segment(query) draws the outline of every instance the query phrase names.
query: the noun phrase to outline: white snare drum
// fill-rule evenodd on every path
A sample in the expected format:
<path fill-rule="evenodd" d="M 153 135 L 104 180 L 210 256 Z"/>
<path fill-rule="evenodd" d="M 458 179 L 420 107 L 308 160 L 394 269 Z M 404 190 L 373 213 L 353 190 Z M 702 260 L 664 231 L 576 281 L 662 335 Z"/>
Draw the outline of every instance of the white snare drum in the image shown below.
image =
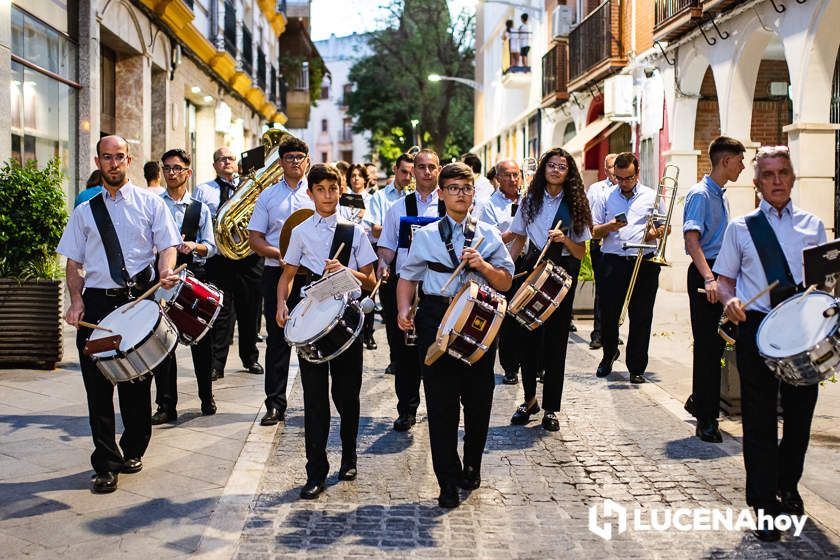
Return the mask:
<path fill-rule="evenodd" d="M 99 322 L 100 326 L 110 329 L 113 333 L 102 330 L 94 330 L 88 341 L 104 338 L 117 334 L 122 337 L 118 350 L 109 350 L 89 355 L 100 371 L 113 383 L 139 380 L 146 376 L 172 352 L 178 341 L 178 331 L 156 302 L 148 300 L 142 300 L 129 310 L 122 312 L 130 303 L 125 304 L 113 311 Z"/>
<path fill-rule="evenodd" d="M 328 298 L 318 303 L 311 297 L 305 298 L 299 302 L 291 312 L 284 328 L 285 339 L 291 345 L 296 347 L 300 356 L 311 363 L 322 363 L 330 360 L 339 355 L 350 347 L 360 334 L 364 323 L 364 315 L 358 302 L 347 295 Z"/>
<path fill-rule="evenodd" d="M 826 379 L 840 370 L 840 336 L 838 332 L 839 315 L 824 317 L 823 312 L 835 304 L 835 298 L 828 293 L 816 291 L 807 295 L 797 294 L 775 307 L 762 321 L 757 332 L 756 341 L 759 352 L 771 370 L 782 380 L 792 385 L 812 385 Z"/>

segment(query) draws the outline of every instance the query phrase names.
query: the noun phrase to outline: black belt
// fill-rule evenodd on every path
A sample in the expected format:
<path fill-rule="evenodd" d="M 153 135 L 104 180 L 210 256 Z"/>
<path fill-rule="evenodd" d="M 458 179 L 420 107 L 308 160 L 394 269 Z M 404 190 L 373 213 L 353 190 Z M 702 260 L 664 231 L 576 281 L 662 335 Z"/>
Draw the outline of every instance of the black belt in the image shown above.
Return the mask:
<path fill-rule="evenodd" d="M 138 289 L 134 288 L 134 289 L 126 287 L 121 287 L 119 288 L 109 288 L 105 289 L 101 288 L 85 288 L 83 293 L 89 293 L 96 296 L 117 297 L 121 297 L 126 298 L 139 296 L 142 292 Z"/>
<path fill-rule="evenodd" d="M 448 306 L 451 302 L 453 298 L 452 297 L 436 295 L 422 293 L 421 300 L 427 300 L 431 303 L 435 303 L 442 304 Z"/>

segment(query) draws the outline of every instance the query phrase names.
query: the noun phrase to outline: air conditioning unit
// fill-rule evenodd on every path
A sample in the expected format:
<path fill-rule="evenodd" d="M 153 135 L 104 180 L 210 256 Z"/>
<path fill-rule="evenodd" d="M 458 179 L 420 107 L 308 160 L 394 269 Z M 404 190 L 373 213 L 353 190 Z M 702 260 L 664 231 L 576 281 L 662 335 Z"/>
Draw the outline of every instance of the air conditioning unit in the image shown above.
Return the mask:
<path fill-rule="evenodd" d="M 629 75 L 618 75 L 607 78 L 604 82 L 604 112 L 607 117 L 613 120 L 621 120 L 635 117 L 635 101 L 633 77 Z"/>
<path fill-rule="evenodd" d="M 554 38 L 565 37 L 569 35 L 571 27 L 571 13 L 570 6 L 564 5 L 559 5 L 552 11 L 552 37 Z"/>

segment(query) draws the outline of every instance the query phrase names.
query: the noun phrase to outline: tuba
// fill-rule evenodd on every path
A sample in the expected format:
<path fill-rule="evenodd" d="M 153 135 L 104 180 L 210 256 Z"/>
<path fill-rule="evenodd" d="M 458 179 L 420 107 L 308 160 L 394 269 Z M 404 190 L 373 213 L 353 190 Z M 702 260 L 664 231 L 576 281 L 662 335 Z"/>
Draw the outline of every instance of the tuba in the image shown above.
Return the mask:
<path fill-rule="evenodd" d="M 218 210 L 214 233 L 219 252 L 225 257 L 235 260 L 243 259 L 251 253 L 248 238 L 248 225 L 258 197 L 263 190 L 280 180 L 283 174 L 277 149 L 278 145 L 292 135 L 284 128 L 271 128 L 262 135 L 262 142 L 265 152 L 265 166 L 249 175 L 240 185 L 236 191 Z"/>
<path fill-rule="evenodd" d="M 665 252 L 677 191 L 680 168 L 673 164 L 667 164 L 659 184 L 654 202 L 648 214 L 644 232 L 648 231 L 656 222 L 664 220 L 664 234 L 656 240 L 655 244 L 644 244 L 644 235 L 641 243 L 625 243 L 622 248 L 627 249 L 637 248 L 638 252 L 628 289 L 625 297 L 618 324 L 622 325 L 626 318 L 634 288 L 645 251 L 649 249 L 655 249 L 648 261 L 661 266 L 670 266 L 665 257 Z M 667 199 L 669 199 L 667 213 L 663 214 L 659 212 L 659 206 Z M 674 170 L 673 175 L 669 174 L 669 170 Z"/>

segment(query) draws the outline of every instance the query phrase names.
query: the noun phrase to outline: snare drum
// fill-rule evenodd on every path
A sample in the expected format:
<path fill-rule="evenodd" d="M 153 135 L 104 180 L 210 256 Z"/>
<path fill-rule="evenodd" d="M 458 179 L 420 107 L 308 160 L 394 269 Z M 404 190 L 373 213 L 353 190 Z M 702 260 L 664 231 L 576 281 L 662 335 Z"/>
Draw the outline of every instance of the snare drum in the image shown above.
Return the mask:
<path fill-rule="evenodd" d="M 132 303 L 128 303 L 113 311 L 99 322 L 100 326 L 110 329 L 112 333 L 102 330 L 94 330 L 88 341 L 120 335 L 119 349 L 90 354 L 91 358 L 106 378 L 114 384 L 127 381 L 136 381 L 144 378 L 172 352 L 178 341 L 178 331 L 170 319 L 162 312 L 158 303 L 148 300 L 138 301 L 131 309 L 125 309 Z"/>
<path fill-rule="evenodd" d="M 816 291 L 806 295 L 794 295 L 775 307 L 762 321 L 757 331 L 756 340 L 758 350 L 768 366 L 781 380 L 793 385 L 812 385 L 828 378 L 840 370 L 840 336 L 837 331 L 840 315 L 824 316 L 823 312 L 835 305 L 835 298 L 828 293 Z"/>
<path fill-rule="evenodd" d="M 186 345 L 196 344 L 208 333 L 216 319 L 222 307 L 223 301 L 223 293 L 212 284 L 201 282 L 190 271 L 185 270 L 180 273 L 179 282 L 171 289 L 159 288 L 155 294 L 155 300 L 165 300 L 165 313 L 178 329 L 179 335 L 179 342 Z"/>
<path fill-rule="evenodd" d="M 360 334 L 364 323 L 364 315 L 358 302 L 346 294 L 329 298 L 317 303 L 311 296 L 302 299 L 291 312 L 284 328 L 285 339 L 291 346 L 296 346 L 300 357 L 312 363 L 322 363 L 330 360 L 339 355 L 350 347 Z"/>
<path fill-rule="evenodd" d="M 542 325 L 559 306 L 571 288 L 574 279 L 562 267 L 549 260 L 543 260 L 530 274 L 511 300 L 508 312 L 516 318 L 526 329 L 533 330 Z"/>
<path fill-rule="evenodd" d="M 505 297 L 488 286 L 471 281 L 463 286 L 452 300 L 439 326 L 435 342 L 429 347 L 425 359 L 426 365 L 430 365 L 446 353 L 470 365 L 479 360 L 491 346 L 501 326 L 507 307 L 507 302 Z"/>

